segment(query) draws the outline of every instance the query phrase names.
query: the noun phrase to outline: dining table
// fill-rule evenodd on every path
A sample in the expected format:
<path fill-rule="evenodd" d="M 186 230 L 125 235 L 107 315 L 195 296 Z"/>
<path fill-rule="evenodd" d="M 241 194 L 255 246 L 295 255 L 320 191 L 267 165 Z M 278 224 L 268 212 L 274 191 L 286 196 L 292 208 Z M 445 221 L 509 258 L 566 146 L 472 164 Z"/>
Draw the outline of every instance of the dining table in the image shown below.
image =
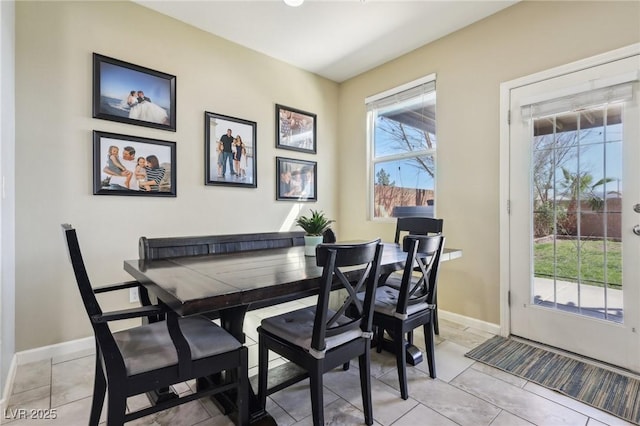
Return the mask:
<path fill-rule="evenodd" d="M 142 284 L 149 293 L 155 296 L 179 315 L 184 317 L 212 313 L 219 317 L 221 326 L 244 344 L 245 336 L 243 330 L 244 318 L 247 311 L 317 294 L 322 274 L 322 267 L 316 265 L 316 257 L 305 256 L 303 245 L 284 248 L 246 251 L 229 254 L 200 255 L 151 260 L 147 259 L 124 260 L 124 270 Z M 380 267 L 380 275 L 386 275 L 403 268 L 407 255 L 399 244 L 385 242 Z M 250 385 L 250 408 L 252 424 L 275 424 L 259 401 Z M 440 261 L 448 261 L 462 256 L 462 249 L 445 248 Z M 222 407 L 229 410 L 233 407 Z"/>

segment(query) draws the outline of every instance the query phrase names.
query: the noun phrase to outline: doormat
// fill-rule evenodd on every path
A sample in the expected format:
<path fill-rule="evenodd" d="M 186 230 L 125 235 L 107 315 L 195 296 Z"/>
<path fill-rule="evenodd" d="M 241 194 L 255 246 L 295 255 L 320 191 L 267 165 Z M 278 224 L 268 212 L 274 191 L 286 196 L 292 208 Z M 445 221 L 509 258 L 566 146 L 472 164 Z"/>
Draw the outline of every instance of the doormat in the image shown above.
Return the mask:
<path fill-rule="evenodd" d="M 626 420 L 640 425 L 640 380 L 621 374 L 522 342 L 495 336 L 468 352 L 465 356 L 551 389 Z"/>

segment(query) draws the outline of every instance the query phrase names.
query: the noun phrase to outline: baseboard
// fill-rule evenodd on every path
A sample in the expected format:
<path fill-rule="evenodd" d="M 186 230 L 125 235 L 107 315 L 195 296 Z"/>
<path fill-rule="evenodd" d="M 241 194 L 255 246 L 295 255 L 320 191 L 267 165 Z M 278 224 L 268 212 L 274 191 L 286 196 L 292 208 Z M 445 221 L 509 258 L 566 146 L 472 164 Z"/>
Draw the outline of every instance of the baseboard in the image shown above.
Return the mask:
<path fill-rule="evenodd" d="M 12 391 L 18 366 L 30 363 L 35 362 L 62 357 L 83 351 L 87 352 L 95 350 L 95 340 L 93 336 L 85 338 L 37 348 L 19 352 L 13 356 L 9 369 L 6 382 L 3 390 L 2 399 L 0 399 L 0 412 L 4 413 L 7 408 Z"/>
<path fill-rule="evenodd" d="M 501 329 L 500 325 L 487 322 L 483 321 L 477 319 L 446 311 L 439 308 L 438 311 L 438 318 L 444 319 L 450 321 L 466 326 L 474 328 L 490 333 L 497 335 L 500 335 Z"/>
<path fill-rule="evenodd" d="M 16 353 L 17 365 L 21 365 L 44 360 L 51 358 L 59 357 L 69 355 L 77 352 L 91 350 L 95 350 L 95 340 L 93 336 L 84 338 L 47 346 L 32 349 Z"/>
<path fill-rule="evenodd" d="M 3 390 L 2 399 L 0 399 L 0 409 L 2 413 L 5 413 L 8 406 L 9 398 L 12 392 L 13 386 L 17 369 L 17 357 L 14 355 L 12 358 L 7 376 L 7 379 Z"/>

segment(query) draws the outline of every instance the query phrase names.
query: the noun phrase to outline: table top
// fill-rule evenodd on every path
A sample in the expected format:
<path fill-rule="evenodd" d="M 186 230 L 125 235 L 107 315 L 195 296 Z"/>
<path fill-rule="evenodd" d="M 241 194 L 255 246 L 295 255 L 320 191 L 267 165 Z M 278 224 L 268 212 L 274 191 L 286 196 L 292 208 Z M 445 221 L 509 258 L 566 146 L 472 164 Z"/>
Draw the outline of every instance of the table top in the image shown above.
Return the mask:
<path fill-rule="evenodd" d="M 322 267 L 316 266 L 316 258 L 304 256 L 304 246 L 297 246 L 288 248 L 248 251 L 235 253 L 185 257 L 157 260 L 124 260 L 124 269 L 180 315 L 185 316 L 197 314 L 274 299 L 279 297 L 299 294 L 303 297 L 317 290 L 322 273 Z M 389 273 L 403 268 L 407 255 L 398 244 L 385 243 L 381 264 L 381 274 Z M 441 261 L 451 260 L 462 256 L 462 250 L 445 248 Z"/>

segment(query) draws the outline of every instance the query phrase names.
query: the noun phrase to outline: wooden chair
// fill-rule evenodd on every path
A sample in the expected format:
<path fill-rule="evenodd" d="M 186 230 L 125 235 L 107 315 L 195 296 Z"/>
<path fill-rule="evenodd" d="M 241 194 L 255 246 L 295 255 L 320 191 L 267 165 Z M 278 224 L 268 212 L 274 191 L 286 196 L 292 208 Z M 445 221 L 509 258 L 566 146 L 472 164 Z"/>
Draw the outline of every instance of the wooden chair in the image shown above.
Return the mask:
<path fill-rule="evenodd" d="M 398 217 L 397 220 L 394 241 L 396 244 L 400 244 L 400 236 L 405 234 L 418 235 L 443 234 L 443 219 L 438 219 L 430 217 Z M 400 287 L 400 278 L 396 275 L 391 275 L 383 281 L 387 286 Z M 434 295 L 434 303 L 436 306 L 434 313 L 434 330 L 435 334 L 439 335 L 439 328 L 437 306 L 437 295 Z M 410 332 L 408 339 L 411 344 L 414 339 Z M 420 270 L 416 269 L 417 273 Z"/>
<path fill-rule="evenodd" d="M 203 397 L 224 392 L 236 392 L 237 425 L 248 425 L 248 349 L 223 329 L 204 317 L 179 318 L 175 312 L 163 305 L 154 305 L 103 313 L 95 295 L 141 285 L 135 281 L 92 288 L 82 257 L 75 229 L 68 225 L 62 225 L 65 233 L 71 262 L 82 299 L 94 332 L 96 348 L 95 373 L 92 404 L 89 425 L 98 425 L 105 395 L 108 391 L 107 426 L 117 425 Z M 126 397 L 144 393 L 196 378 L 224 374 L 224 380 L 180 397 L 159 402 L 147 408 L 127 413 Z M 166 313 L 167 320 L 115 332 L 111 331 L 108 323 L 112 321 L 156 315 Z"/>
<path fill-rule="evenodd" d="M 323 234 L 323 243 L 336 243 L 337 239 L 335 232 L 330 228 L 328 228 Z"/>
<path fill-rule="evenodd" d="M 259 364 L 258 397 L 264 407 L 267 396 L 308 377 L 310 382 L 313 422 L 315 426 L 324 424 L 323 403 L 323 374 L 355 358 L 359 357 L 360 381 L 366 425 L 374 423 L 371 395 L 370 352 L 372 333 L 372 303 L 379 272 L 379 265 L 383 247 L 379 240 L 361 244 L 320 244 L 316 249 L 316 263 L 323 268 L 317 305 L 265 319 L 258 328 L 259 338 Z M 276 352 L 301 368 L 304 373 L 267 389 L 269 350 Z M 329 309 L 329 296 L 331 289 L 346 289 L 348 295 L 343 305 L 336 310 Z M 351 317 L 345 316 L 345 311 L 352 303 L 358 314 Z M 362 300 L 357 298 L 357 293 L 364 290 Z M 364 266 L 357 271 L 350 267 L 356 265 Z"/>
<path fill-rule="evenodd" d="M 434 300 L 436 292 L 438 271 L 445 240 L 444 235 L 426 236 L 409 235 L 404 238 L 403 249 L 407 255 L 400 288 L 385 286 L 377 287 L 374 305 L 374 325 L 377 329 L 377 351 L 381 351 L 384 344 L 384 330 L 388 330 L 393 338 L 393 351 L 396 356 L 401 395 L 402 399 L 408 399 L 408 394 L 406 371 L 406 349 L 408 342 L 404 336 L 419 326 L 423 326 L 427 359 L 430 377 L 436 378 L 434 346 L 434 333 L 433 326 L 436 307 Z M 415 269 L 412 265 L 417 265 L 421 275 L 418 280 L 412 279 Z"/>
<path fill-rule="evenodd" d="M 429 217 L 398 217 L 397 220 L 394 241 L 396 244 L 400 244 L 400 237 L 401 233 L 405 232 L 409 234 L 416 235 L 441 234 L 443 231 L 443 219 L 437 219 Z"/>

